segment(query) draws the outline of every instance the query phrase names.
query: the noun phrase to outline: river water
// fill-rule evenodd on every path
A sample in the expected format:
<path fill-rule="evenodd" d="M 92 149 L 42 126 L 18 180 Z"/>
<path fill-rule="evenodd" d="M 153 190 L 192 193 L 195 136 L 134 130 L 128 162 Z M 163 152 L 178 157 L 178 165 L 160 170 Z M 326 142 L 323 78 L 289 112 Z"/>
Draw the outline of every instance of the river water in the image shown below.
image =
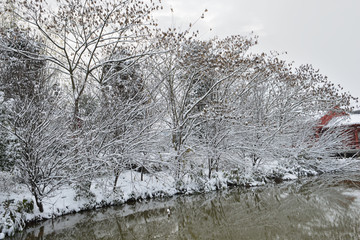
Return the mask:
<path fill-rule="evenodd" d="M 70 215 L 43 222 L 39 225 L 33 226 L 16 235 L 12 239 L 87 239 L 186 239 L 360 239 L 360 173 L 342 173 L 302 179 L 297 181 L 246 189 L 238 188 L 223 191 L 187 196 L 178 196 L 166 199 L 145 201 Z"/>

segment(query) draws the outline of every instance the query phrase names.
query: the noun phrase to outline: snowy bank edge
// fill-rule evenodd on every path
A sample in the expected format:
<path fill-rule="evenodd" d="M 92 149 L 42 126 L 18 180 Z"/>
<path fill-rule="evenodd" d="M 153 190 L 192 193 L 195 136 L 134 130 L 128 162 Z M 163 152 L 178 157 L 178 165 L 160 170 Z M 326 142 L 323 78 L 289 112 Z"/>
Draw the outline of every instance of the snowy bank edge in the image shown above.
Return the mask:
<path fill-rule="evenodd" d="M 255 172 L 251 174 L 242 175 L 236 170 L 215 173 L 211 179 L 194 178 L 190 176 L 186 176 L 181 180 L 181 185 L 172 177 L 162 172 L 152 175 L 146 175 L 143 181 L 140 181 L 140 173 L 133 171 L 129 171 L 122 174 L 120 178 L 122 181 L 118 184 L 116 193 L 111 192 L 112 187 L 108 179 L 103 179 L 99 178 L 92 183 L 91 191 L 95 195 L 89 199 L 84 198 L 75 200 L 76 193 L 74 189 L 70 187 L 61 189 L 51 197 L 44 201 L 44 212 L 40 213 L 35 205 L 33 213 L 21 213 L 15 215 L 16 219 L 10 220 L 5 218 L 4 202 L 10 199 L 15 203 L 21 202 L 25 199 L 30 200 L 34 200 L 30 193 L 24 189 L 22 195 L 15 192 L 8 194 L 5 198 L 1 197 L 0 216 L 0 239 L 13 235 L 18 231 L 22 231 L 26 224 L 44 220 L 51 219 L 69 214 L 111 206 L 124 204 L 145 199 L 152 199 L 170 197 L 180 194 L 187 194 L 204 193 L 234 187 L 251 187 L 262 186 L 268 183 L 295 180 L 302 176 L 308 176 L 317 175 L 320 173 L 312 169 L 301 169 L 301 171 L 294 171 L 294 169 L 273 169 L 262 175 Z M 15 210 L 16 205 L 14 203 L 11 210 Z M 18 224 L 23 222 L 24 225 Z"/>

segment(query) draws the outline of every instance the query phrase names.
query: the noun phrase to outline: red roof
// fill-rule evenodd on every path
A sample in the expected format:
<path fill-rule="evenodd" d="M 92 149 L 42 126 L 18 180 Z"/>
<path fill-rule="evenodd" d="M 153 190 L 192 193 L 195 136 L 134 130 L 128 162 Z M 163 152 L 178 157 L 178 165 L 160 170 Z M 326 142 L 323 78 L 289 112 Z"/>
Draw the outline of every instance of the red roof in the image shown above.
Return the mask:
<path fill-rule="evenodd" d="M 320 117 L 319 123 L 319 127 L 321 128 L 325 126 L 335 117 L 339 117 L 343 116 L 348 115 L 345 111 L 340 109 L 339 107 L 335 107 L 334 110 L 329 111 L 328 113 L 321 118 Z"/>

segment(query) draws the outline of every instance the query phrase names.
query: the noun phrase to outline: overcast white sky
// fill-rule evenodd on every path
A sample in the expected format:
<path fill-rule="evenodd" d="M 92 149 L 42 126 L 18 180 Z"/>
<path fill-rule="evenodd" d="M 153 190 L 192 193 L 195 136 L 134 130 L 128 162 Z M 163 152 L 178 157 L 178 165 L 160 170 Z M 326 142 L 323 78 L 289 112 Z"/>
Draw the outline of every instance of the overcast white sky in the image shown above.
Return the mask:
<path fill-rule="evenodd" d="M 164 10 L 156 16 L 164 26 L 175 26 L 184 29 L 192 22 L 196 21 L 204 10 L 208 9 L 204 19 L 199 20 L 196 25 L 201 31 L 201 38 L 206 39 L 213 36 L 225 37 L 229 35 L 248 34 L 252 31 L 259 36 L 259 44 L 255 50 L 268 52 L 274 50 L 288 53 L 286 59 L 290 61 L 295 61 L 295 65 L 310 63 L 324 75 L 328 76 L 329 80 L 335 83 L 340 84 L 355 97 L 360 97 L 360 0 L 163 0 Z M 170 6 L 175 10 L 171 15 Z"/>

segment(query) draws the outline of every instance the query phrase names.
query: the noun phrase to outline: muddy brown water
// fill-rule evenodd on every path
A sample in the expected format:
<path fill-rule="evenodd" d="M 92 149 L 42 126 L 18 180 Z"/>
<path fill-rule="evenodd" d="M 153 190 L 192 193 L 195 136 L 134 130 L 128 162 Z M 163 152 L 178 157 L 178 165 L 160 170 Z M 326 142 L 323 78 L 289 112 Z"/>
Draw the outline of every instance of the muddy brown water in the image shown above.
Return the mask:
<path fill-rule="evenodd" d="M 29 228 L 9 239 L 82 239 L 86 240 L 97 239 L 237 239 L 360 239 L 360 174 L 352 173 L 340 173 L 301 179 L 297 181 L 246 189 L 240 188 L 189 196 L 178 196 L 170 198 L 145 201 L 64 216 L 53 220 L 45 221 L 38 225 Z"/>

